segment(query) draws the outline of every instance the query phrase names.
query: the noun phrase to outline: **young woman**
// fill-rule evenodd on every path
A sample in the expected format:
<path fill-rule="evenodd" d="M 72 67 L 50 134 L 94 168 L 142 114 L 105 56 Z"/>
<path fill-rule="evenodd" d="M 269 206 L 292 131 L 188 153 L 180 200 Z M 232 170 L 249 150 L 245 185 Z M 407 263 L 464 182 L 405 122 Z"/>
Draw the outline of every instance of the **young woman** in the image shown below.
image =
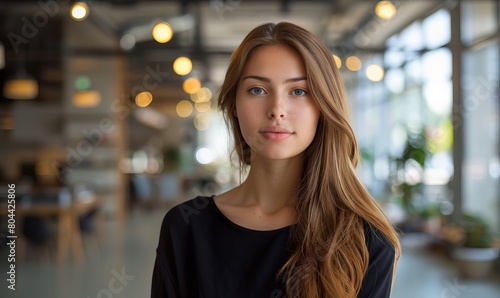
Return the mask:
<path fill-rule="evenodd" d="M 210 197 L 198 197 L 171 209 L 165 217 L 162 226 L 153 276 L 152 297 L 239 297 L 294 297 L 313 298 L 336 297 L 389 297 L 400 249 L 397 234 L 380 208 L 363 187 L 356 175 L 355 170 L 359 157 L 356 140 L 348 119 L 348 102 L 341 78 L 329 50 L 319 38 L 302 28 L 290 23 L 264 24 L 252 30 L 233 54 L 219 97 L 218 104 L 233 132 L 235 147 L 242 168 L 249 166 L 248 177 L 241 185 L 223 194 Z"/>

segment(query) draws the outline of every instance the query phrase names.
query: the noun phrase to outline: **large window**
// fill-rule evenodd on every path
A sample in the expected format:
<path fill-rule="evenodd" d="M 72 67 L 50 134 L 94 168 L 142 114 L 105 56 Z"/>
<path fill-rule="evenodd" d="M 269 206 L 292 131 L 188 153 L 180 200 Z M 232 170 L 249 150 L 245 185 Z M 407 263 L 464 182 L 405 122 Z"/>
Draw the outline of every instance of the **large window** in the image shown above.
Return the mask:
<path fill-rule="evenodd" d="M 462 10 L 462 41 L 470 46 L 464 51 L 462 58 L 462 83 L 463 103 L 461 116 L 457 124 L 463 125 L 464 133 L 464 153 L 462 182 L 463 186 L 463 211 L 481 216 L 495 227 L 500 230 L 500 220 L 498 215 L 500 211 L 500 130 L 499 96 L 500 68 L 500 52 L 496 12 L 497 10 L 494 1 L 477 1 L 464 3 Z"/>

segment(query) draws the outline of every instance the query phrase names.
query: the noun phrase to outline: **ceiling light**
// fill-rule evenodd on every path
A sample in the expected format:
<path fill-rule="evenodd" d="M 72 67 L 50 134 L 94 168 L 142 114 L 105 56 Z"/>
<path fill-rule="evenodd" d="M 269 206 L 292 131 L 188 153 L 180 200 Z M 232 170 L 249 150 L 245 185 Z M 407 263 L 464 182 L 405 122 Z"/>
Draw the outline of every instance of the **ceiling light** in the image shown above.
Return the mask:
<path fill-rule="evenodd" d="M 163 43 L 169 42 L 173 35 L 173 31 L 171 27 L 168 23 L 164 22 L 160 22 L 155 25 L 152 30 L 152 35 L 156 42 Z"/>
<path fill-rule="evenodd" d="M 149 105 L 152 101 L 153 100 L 153 96 L 150 92 L 146 91 L 145 91 L 137 94 L 135 98 L 135 102 L 138 107 L 145 107 Z"/>
<path fill-rule="evenodd" d="M 375 8 L 375 13 L 380 19 L 387 20 L 391 19 L 396 13 L 396 8 L 392 2 L 390 1 L 381 1 L 379 2 L 378 2 Z"/>
<path fill-rule="evenodd" d="M 186 93 L 190 94 L 194 94 L 198 92 L 199 91 L 201 87 L 201 83 L 199 79 L 194 77 L 193 77 L 186 79 L 183 83 L 183 89 Z"/>
<path fill-rule="evenodd" d="M 75 2 L 71 8 L 71 16 L 74 20 L 79 21 L 86 19 L 89 14 L 89 9 L 88 5 L 84 2 Z"/>
<path fill-rule="evenodd" d="M 346 59 L 346 66 L 349 70 L 354 71 L 361 69 L 362 64 L 360 59 L 358 57 L 354 56 L 351 56 Z"/>
<path fill-rule="evenodd" d="M 190 73 L 192 69 L 192 63 L 190 59 L 186 57 L 180 56 L 182 57 L 179 57 L 174 61 L 173 66 L 174 72 L 179 75 L 186 75 Z"/>
<path fill-rule="evenodd" d="M 366 68 L 366 75 L 369 80 L 374 82 L 378 82 L 382 80 L 384 77 L 384 70 L 381 66 L 374 64 L 370 65 Z"/>
<path fill-rule="evenodd" d="M 101 93 L 95 90 L 86 90 L 84 91 L 78 91 L 73 94 L 73 98 L 72 99 L 73 103 L 76 107 L 83 108 L 90 108 L 95 107 L 99 105 L 101 101 Z"/>
<path fill-rule="evenodd" d="M 21 77 L 8 79 L 4 84 L 3 91 L 3 96 L 10 99 L 17 99 L 22 100 L 33 99 L 37 97 L 39 89 L 38 88 L 38 82 L 33 78 L 27 77 Z"/>

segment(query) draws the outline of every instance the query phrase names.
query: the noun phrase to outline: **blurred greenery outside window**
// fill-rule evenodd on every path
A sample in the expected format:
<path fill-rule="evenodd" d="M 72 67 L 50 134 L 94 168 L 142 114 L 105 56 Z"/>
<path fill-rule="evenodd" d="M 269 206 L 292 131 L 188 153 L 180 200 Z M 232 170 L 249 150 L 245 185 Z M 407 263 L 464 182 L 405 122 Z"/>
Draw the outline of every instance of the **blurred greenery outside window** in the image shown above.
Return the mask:
<path fill-rule="evenodd" d="M 356 84 L 347 84 L 349 95 L 352 101 L 353 123 L 363 157 L 361 170 L 361 176 L 371 194 L 384 203 L 396 202 L 404 209 L 406 216 L 414 214 L 421 217 L 427 217 L 436 214 L 451 214 L 453 206 L 448 184 L 453 175 L 452 146 L 453 142 L 452 109 L 452 52 L 448 46 L 451 38 L 451 19 L 449 10 L 443 8 L 420 20 L 414 22 L 388 39 L 382 58 L 386 75 L 382 82 L 371 82 L 360 72 L 355 76 Z M 463 192 L 463 212 L 481 216 L 499 230 L 500 198 L 499 180 L 500 174 L 499 72 L 500 68 L 498 39 L 478 47 L 477 42 L 499 33 L 496 1 L 466 1 L 462 7 L 462 41 L 467 46 L 462 56 L 463 69 L 462 88 L 464 107 L 462 112 L 464 129 Z M 379 60 L 381 55 L 373 55 L 367 59 L 363 59 L 365 65 Z"/>

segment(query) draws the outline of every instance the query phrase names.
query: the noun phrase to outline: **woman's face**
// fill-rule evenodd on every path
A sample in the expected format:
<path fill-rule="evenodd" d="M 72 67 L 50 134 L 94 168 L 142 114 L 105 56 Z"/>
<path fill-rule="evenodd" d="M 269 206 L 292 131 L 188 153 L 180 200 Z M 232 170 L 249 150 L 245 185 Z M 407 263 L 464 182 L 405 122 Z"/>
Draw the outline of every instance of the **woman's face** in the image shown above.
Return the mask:
<path fill-rule="evenodd" d="M 254 52 L 246 63 L 240 80 L 238 84 L 236 99 L 236 114 L 243 137 L 252 150 L 252 158 L 259 157 L 266 159 L 288 159 L 300 155 L 310 144 L 314 138 L 320 113 L 310 94 L 304 65 L 298 53 L 290 47 L 278 45 L 260 47 Z"/>

